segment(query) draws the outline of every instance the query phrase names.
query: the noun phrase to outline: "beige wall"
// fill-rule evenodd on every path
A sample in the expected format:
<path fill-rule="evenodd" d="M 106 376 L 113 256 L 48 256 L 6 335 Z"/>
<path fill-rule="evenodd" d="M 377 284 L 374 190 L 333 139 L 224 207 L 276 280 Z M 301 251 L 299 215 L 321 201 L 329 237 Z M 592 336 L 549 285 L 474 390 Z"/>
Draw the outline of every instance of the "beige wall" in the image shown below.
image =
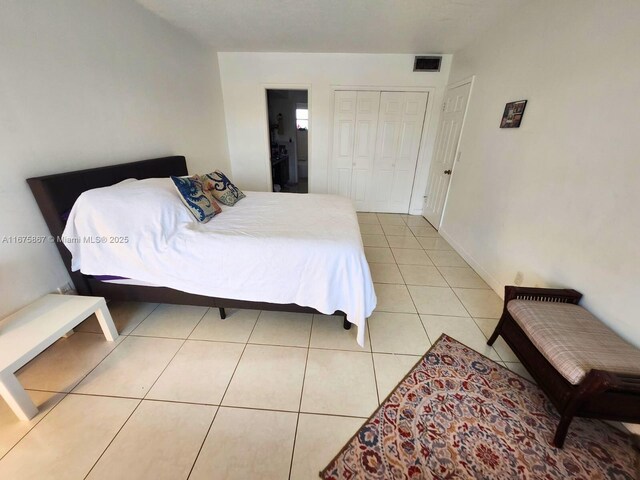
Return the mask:
<path fill-rule="evenodd" d="M 190 170 L 203 171 L 228 167 L 227 145 L 216 55 L 134 2 L 123 0 L 58 1 L 0 1 L 0 162 L 2 181 L 0 188 L 0 237 L 19 235 L 46 235 L 48 231 L 25 181 L 29 177 L 171 154 L 187 155 Z M 14 245 L 0 242 L 0 318 L 68 281 L 68 276 L 54 245 Z"/>
<path fill-rule="evenodd" d="M 457 163 L 441 230 L 498 291 L 515 280 L 517 272 L 523 272 L 525 285 L 574 287 L 585 294 L 585 304 L 622 335 L 640 347 L 640 142 L 639 119 L 640 105 L 640 2 L 624 0 L 605 2 L 598 0 L 542 0 L 530 3 L 476 40 L 470 47 L 454 54 L 450 82 L 477 75 L 461 145 L 461 162 Z M 498 129 L 505 102 L 522 99 L 529 100 L 520 129 Z"/>

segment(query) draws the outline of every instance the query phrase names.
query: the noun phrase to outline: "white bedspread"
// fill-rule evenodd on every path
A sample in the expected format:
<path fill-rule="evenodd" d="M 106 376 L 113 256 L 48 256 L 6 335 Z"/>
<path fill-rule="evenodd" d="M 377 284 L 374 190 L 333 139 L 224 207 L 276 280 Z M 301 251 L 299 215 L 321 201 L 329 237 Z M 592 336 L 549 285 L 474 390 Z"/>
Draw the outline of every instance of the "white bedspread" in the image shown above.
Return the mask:
<path fill-rule="evenodd" d="M 364 345 L 365 321 L 376 306 L 376 298 L 368 264 L 365 258 L 356 215 L 349 199 L 330 195 L 245 192 L 247 197 L 232 207 L 222 207 L 224 211 L 205 224 L 198 224 L 182 204 L 169 179 L 146 179 L 88 191 L 80 196 L 73 207 L 64 232 L 65 242 L 73 257 L 72 268 L 85 274 L 122 276 L 195 294 L 232 299 L 308 306 L 328 315 L 338 310 L 346 313 L 349 321 L 358 327 L 358 344 Z"/>

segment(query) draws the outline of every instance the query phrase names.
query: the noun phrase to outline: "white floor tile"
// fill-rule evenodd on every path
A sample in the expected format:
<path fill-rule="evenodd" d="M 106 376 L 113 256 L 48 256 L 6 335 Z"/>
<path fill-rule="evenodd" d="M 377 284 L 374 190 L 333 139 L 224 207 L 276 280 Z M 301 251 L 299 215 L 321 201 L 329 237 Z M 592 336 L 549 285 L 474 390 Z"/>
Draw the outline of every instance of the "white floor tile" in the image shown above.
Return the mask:
<path fill-rule="evenodd" d="M 449 316 L 429 315 L 420 315 L 430 340 L 434 343 L 444 333 L 480 353 L 496 361 L 500 361 L 501 359 L 495 350 L 486 344 L 486 338 L 474 322 L 472 318 L 466 318 Z"/>
<path fill-rule="evenodd" d="M 433 227 L 429 226 L 410 226 L 411 232 L 417 237 L 440 237 L 437 231 Z"/>
<path fill-rule="evenodd" d="M 450 288 L 446 287 L 416 286 L 411 285 L 408 288 L 419 313 L 424 314 L 441 315 L 458 316 L 465 317 L 469 316 L 464 307 Z"/>
<path fill-rule="evenodd" d="M 207 311 L 208 307 L 163 304 L 157 307 L 132 333 L 132 335 L 187 339 Z"/>
<path fill-rule="evenodd" d="M 88 394 L 118 396 L 136 398 L 143 398 L 179 349 L 183 341 L 175 339 L 139 337 L 129 337 L 125 338 L 116 349 L 91 372 L 73 391 Z"/>
<path fill-rule="evenodd" d="M 374 284 L 375 291 L 377 298 L 377 302 L 376 311 L 410 313 L 416 313 L 416 310 L 408 290 L 405 285 L 392 284 Z"/>
<path fill-rule="evenodd" d="M 357 212 L 357 216 L 359 224 L 379 224 L 379 221 L 377 216 L 376 213 Z"/>
<path fill-rule="evenodd" d="M 428 221 L 423 217 L 421 216 L 416 216 L 410 215 L 406 220 L 406 224 L 411 227 L 428 227 L 432 228 Z"/>
<path fill-rule="evenodd" d="M 395 260 L 390 248 L 384 247 L 364 247 L 365 254 L 366 258 L 369 263 L 389 263 L 394 264 Z"/>
<path fill-rule="evenodd" d="M 419 240 L 422 247 L 426 250 L 431 250 L 454 251 L 447 241 L 440 237 L 420 237 Z"/>
<path fill-rule="evenodd" d="M 243 344 L 187 340 L 153 386 L 146 398 L 182 402 L 212 404 L 218 405 L 222 398 L 244 349 Z"/>
<path fill-rule="evenodd" d="M 190 480 L 215 480 L 288 479 L 296 426 L 297 414 L 293 413 L 230 408 L 221 407 L 218 412 L 193 469 Z"/>
<path fill-rule="evenodd" d="M 424 250 L 420 249 L 404 249 L 392 248 L 392 252 L 398 265 L 433 265 L 433 263 Z"/>
<path fill-rule="evenodd" d="M 421 355 L 425 353 L 431 345 L 418 315 L 414 314 L 394 313 L 374 312 L 372 316 L 368 319 L 372 348 L 373 352 L 380 352 L 406 354 L 416 354 Z"/>
<path fill-rule="evenodd" d="M 387 240 L 390 246 L 395 248 L 416 249 L 422 248 L 420 244 L 416 238 L 412 236 L 388 236 Z"/>
<path fill-rule="evenodd" d="M 187 478 L 212 421 L 217 407 L 166 402 L 143 401 L 138 407 L 104 453 L 87 478 L 91 480 L 105 479 L 144 478 L 178 480 Z"/>
<path fill-rule="evenodd" d="M 404 284 L 404 280 L 398 267 L 395 263 L 370 263 L 369 266 L 373 281 L 376 283 Z"/>
<path fill-rule="evenodd" d="M 0 398 L 0 459 L 22 438 L 36 425 L 41 421 L 52 408 L 66 396 L 62 393 L 43 392 L 26 390 L 28 394 L 39 410 L 38 414 L 32 419 L 28 421 L 23 421 L 18 418 L 4 401 Z"/>
<path fill-rule="evenodd" d="M 69 392 L 126 337 L 118 337 L 115 342 L 110 342 L 101 334 L 77 332 L 69 337 L 60 339 L 18 371 L 18 378 L 24 388 L 28 389 L 43 390 L 59 392 Z"/>
<path fill-rule="evenodd" d="M 155 303 L 133 302 L 119 302 L 113 301 L 108 303 L 108 307 L 118 332 L 122 335 L 128 335 L 134 329 L 151 313 L 159 306 Z M 93 315 L 76 327 L 75 331 L 102 333 L 102 331 L 95 315 Z"/>
<path fill-rule="evenodd" d="M 493 347 L 503 361 L 514 362 L 519 362 L 519 359 L 506 343 L 502 337 L 498 337 L 494 343 Z M 474 318 L 474 320 L 487 339 L 492 335 L 498 322 L 498 319 L 482 318 Z"/>
<path fill-rule="evenodd" d="M 462 257 L 453 251 L 435 250 L 428 250 L 427 253 L 434 265 L 439 267 L 443 266 L 466 267 L 468 266 Z"/>
<path fill-rule="evenodd" d="M 400 265 L 399 268 L 406 284 L 409 285 L 421 285 L 425 286 L 448 287 L 448 284 L 435 266 L 409 265 Z"/>
<path fill-rule="evenodd" d="M 374 358 L 375 372 L 380 402 L 382 403 L 385 399 L 413 367 L 422 356 L 373 353 Z"/>
<path fill-rule="evenodd" d="M 408 226 L 404 225 L 382 225 L 382 229 L 384 233 L 387 237 L 392 236 L 408 236 L 412 237 L 414 235 Z"/>
<path fill-rule="evenodd" d="M 326 415 L 300 414 L 298 422 L 293 461 L 290 480 L 307 480 L 317 478 L 319 473 L 333 458 L 347 442 L 359 429 L 366 420 L 358 418 L 330 416 Z"/>
<path fill-rule="evenodd" d="M 313 326 L 311 336 L 310 347 L 315 348 L 360 351 L 370 351 L 369 335 L 365 334 L 365 348 L 360 347 L 357 341 L 357 334 L 358 328 L 353 324 L 350 330 L 343 330 L 343 317 L 337 316 L 314 315 Z"/>
<path fill-rule="evenodd" d="M 221 319 L 218 309 L 211 308 L 197 326 L 189 338 L 195 340 L 205 340 L 246 343 L 248 340 L 257 321 L 260 311 L 256 310 L 246 310 L 226 309 L 226 319 Z"/>
<path fill-rule="evenodd" d="M 380 234 L 378 235 L 373 235 L 363 234 L 362 237 L 363 245 L 366 247 L 388 247 L 389 245 L 385 236 Z"/>
<path fill-rule="evenodd" d="M 324 413 L 328 414 L 367 417 L 372 413 L 377 406 L 377 395 L 371 353 L 310 349 L 305 379 L 301 411 L 308 413 Z"/>
<path fill-rule="evenodd" d="M 307 347 L 309 343 L 313 314 L 284 312 L 262 311 L 248 343 L 258 344 L 292 346 Z"/>
<path fill-rule="evenodd" d="M 490 288 L 474 270 L 468 267 L 438 267 L 439 270 L 451 287 L 488 289 Z"/>
<path fill-rule="evenodd" d="M 473 289 L 453 288 L 454 291 L 469 313 L 472 317 L 493 318 L 499 318 L 502 313 L 504 303 L 500 298 L 493 290 Z"/>
<path fill-rule="evenodd" d="M 13 480 L 30 479 L 64 480 L 84 478 L 140 401 L 129 399 L 79 395 L 72 394 L 67 396 L 26 435 L 0 462 L 0 478 Z"/>
<path fill-rule="evenodd" d="M 304 375 L 307 350 L 303 348 L 256 345 L 248 344 L 222 401 L 223 405 L 232 406 L 294 411 L 298 411 Z"/>
<path fill-rule="evenodd" d="M 380 235 L 384 233 L 383 229 L 382 229 L 381 225 L 377 224 L 364 224 L 360 223 L 359 226 L 360 231 L 362 235 L 368 234 L 369 235 Z"/>
<path fill-rule="evenodd" d="M 399 214 L 390 214 L 378 213 L 377 216 L 380 224 L 385 225 L 397 225 L 404 226 L 405 222 Z"/>

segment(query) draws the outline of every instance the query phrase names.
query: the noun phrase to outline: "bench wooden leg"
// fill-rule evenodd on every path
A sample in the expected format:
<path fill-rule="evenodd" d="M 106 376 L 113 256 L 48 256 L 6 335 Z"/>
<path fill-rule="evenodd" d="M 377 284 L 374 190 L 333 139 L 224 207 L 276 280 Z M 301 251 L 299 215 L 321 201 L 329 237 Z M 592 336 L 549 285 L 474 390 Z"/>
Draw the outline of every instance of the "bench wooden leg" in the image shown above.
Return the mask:
<path fill-rule="evenodd" d="M 12 410 L 20 420 L 28 421 L 38 414 L 38 409 L 13 373 L 5 373 L 0 374 L 0 396 L 2 396 Z"/>
<path fill-rule="evenodd" d="M 219 310 L 220 318 L 224 320 L 225 318 L 226 320 L 226 312 L 224 308 L 219 308 Z"/>
<path fill-rule="evenodd" d="M 570 424 L 573 419 L 573 415 L 562 415 L 559 423 L 556 429 L 553 441 L 553 445 L 558 448 L 562 448 L 567 435 Z"/>
<path fill-rule="evenodd" d="M 105 336 L 108 341 L 115 341 L 119 335 L 105 301 L 103 300 L 100 305 L 98 309 L 95 313 L 102 330 Z"/>
<path fill-rule="evenodd" d="M 493 344 L 497 339 L 501 332 L 501 328 L 503 323 L 504 323 L 504 313 L 503 315 L 496 326 L 495 330 L 489 338 L 487 342 L 487 345 L 492 346 Z"/>
<path fill-rule="evenodd" d="M 344 315 L 343 320 L 343 328 L 346 330 L 350 330 L 352 325 L 347 319 L 347 317 L 348 316 Z"/>

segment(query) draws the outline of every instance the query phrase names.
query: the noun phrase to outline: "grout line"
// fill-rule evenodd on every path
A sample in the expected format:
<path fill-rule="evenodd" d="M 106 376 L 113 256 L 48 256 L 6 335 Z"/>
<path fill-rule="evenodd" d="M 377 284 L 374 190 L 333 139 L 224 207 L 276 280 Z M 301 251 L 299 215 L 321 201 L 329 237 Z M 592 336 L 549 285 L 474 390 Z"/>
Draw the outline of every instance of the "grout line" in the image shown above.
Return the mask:
<path fill-rule="evenodd" d="M 222 407 L 222 404 L 227 393 L 229 387 L 233 379 L 246 350 L 248 343 L 245 343 L 243 349 L 239 358 L 226 386 L 222 396 L 220 399 L 220 404 L 216 410 L 212 420 L 195 457 L 192 465 L 187 476 L 187 480 L 191 477 L 191 475 L 210 432 L 219 412 Z M 251 337 L 256 327 L 260 317 L 263 311 L 259 311 L 255 321 L 247 340 Z"/>
<path fill-rule="evenodd" d="M 186 343 L 187 339 L 182 339 L 182 342 L 179 347 L 167 363 L 159 374 L 148 388 L 143 397 L 143 400 L 147 398 L 148 395 L 162 375 L 164 374 L 166 370 L 179 353 Z"/>
<path fill-rule="evenodd" d="M 42 422 L 68 395 L 66 392 L 61 399 L 54 405 L 36 422 L 7 450 L 4 454 L 0 456 L 0 461 L 4 459 L 24 438 L 32 432 L 34 428 Z M 58 394 L 62 392 L 50 392 L 42 391 L 42 392 Z M 39 390 L 33 390 L 36 391 L 41 391 Z"/>
<path fill-rule="evenodd" d="M 313 325 L 315 321 L 315 315 L 316 314 L 312 315 L 311 326 L 309 333 L 309 337 L 307 347 L 307 352 L 305 360 L 305 365 L 303 375 L 303 379 L 301 388 L 299 404 L 296 421 L 296 426 L 294 432 L 293 442 L 291 456 L 288 478 L 291 478 L 292 471 L 295 452 L 295 447 L 300 416 L 300 412 L 303 398 L 305 381 L 309 355 L 311 348 L 310 346 L 311 342 L 311 338 L 313 330 Z"/>
<path fill-rule="evenodd" d="M 168 367 L 178 354 L 186 342 L 185 338 L 182 343 L 154 381 L 149 387 L 145 393 L 144 397 L 140 399 L 137 405 L 117 432 L 100 455 L 84 478 L 86 479 L 113 443 L 119 434 L 142 403 L 146 398 L 159 379 L 164 373 Z M 206 309 L 198 323 L 203 319 L 209 309 Z M 139 323 L 136 329 L 144 322 L 144 320 Z M 144 319 L 148 318 L 148 316 Z"/>
<path fill-rule="evenodd" d="M 91 468 L 87 473 L 84 478 L 85 480 L 89 476 L 97 464 L 112 444 L 124 427 L 137 410 L 141 404 L 143 400 L 140 398 L 138 403 L 127 418 L 120 427 L 116 433 L 93 464 Z"/>
<path fill-rule="evenodd" d="M 367 324 L 367 333 L 369 337 L 369 341 L 371 349 L 371 358 L 373 370 L 374 378 L 374 382 L 376 390 L 376 394 L 378 401 L 378 406 L 379 408 L 381 402 L 380 400 L 380 396 L 378 386 L 377 375 L 375 365 L 374 355 L 370 329 Z"/>

